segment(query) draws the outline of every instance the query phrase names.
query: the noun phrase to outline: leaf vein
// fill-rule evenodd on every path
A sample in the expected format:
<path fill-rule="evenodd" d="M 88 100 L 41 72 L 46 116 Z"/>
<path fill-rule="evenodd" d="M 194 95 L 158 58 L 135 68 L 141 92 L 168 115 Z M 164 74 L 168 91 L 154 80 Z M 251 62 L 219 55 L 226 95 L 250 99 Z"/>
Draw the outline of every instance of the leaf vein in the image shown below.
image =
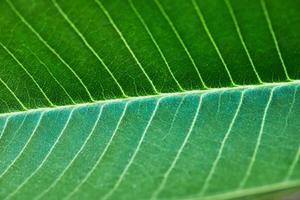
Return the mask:
<path fill-rule="evenodd" d="M 246 44 L 243 37 L 237 20 L 233 9 L 231 5 L 230 0 L 225 0 L 226 5 L 228 9 L 232 19 L 234 23 L 235 28 L 239 37 L 241 43 L 245 51 L 249 61 L 256 76 L 260 84 L 264 83 L 263 82 L 261 79 L 261 78 L 252 59 Z"/>
<path fill-rule="evenodd" d="M 97 117 L 91 130 L 86 138 L 80 148 L 72 159 L 62 172 L 59 175 L 51 184 L 48 188 L 43 191 L 42 191 L 33 199 L 36 200 L 40 199 L 43 197 L 53 188 L 57 185 L 57 183 L 61 180 L 65 173 L 69 170 L 72 165 L 76 160 L 77 158 L 83 150 L 93 134 L 94 133 L 100 119 L 102 114 L 103 108 L 104 105 L 102 105 L 99 110 Z"/>
<path fill-rule="evenodd" d="M 177 79 L 172 71 L 172 70 L 165 56 L 156 40 L 150 30 L 146 23 L 137 9 L 133 3 L 132 0 L 129 0 L 129 3 L 132 9 L 139 20 L 142 24 L 155 46 L 160 55 L 164 62 L 173 80 L 174 80 L 180 91 L 184 91 L 183 87 L 181 85 Z"/>
<path fill-rule="evenodd" d="M 180 156 L 184 149 L 188 141 L 196 123 L 196 122 L 202 106 L 203 99 L 206 94 L 204 94 L 199 97 L 199 101 L 198 106 L 192 121 L 191 125 L 183 142 L 178 150 L 176 155 L 173 161 L 170 166 L 164 174 L 161 182 L 158 186 L 157 188 L 152 194 L 150 199 L 152 200 L 156 200 L 161 191 L 163 190 L 167 182 L 168 178 L 172 171 L 175 167 L 180 157 Z"/>
<path fill-rule="evenodd" d="M 79 82 L 84 89 L 93 103 L 94 99 L 91 94 L 87 87 L 84 83 L 83 81 L 69 64 L 59 55 L 55 49 L 50 46 L 47 42 L 27 21 L 22 15 L 16 8 L 11 1 L 12 0 L 6 0 L 12 10 L 21 21 L 28 27 L 30 31 L 34 33 L 39 40 L 58 58 L 67 68 L 75 77 Z"/>
<path fill-rule="evenodd" d="M 196 0 L 192 0 L 193 5 L 196 12 L 200 20 L 202 25 L 203 25 L 205 31 L 214 47 L 225 69 L 232 85 L 235 86 L 236 86 L 236 84 L 233 79 L 231 74 L 225 61 L 217 45 L 210 32 L 203 15 L 199 7 L 196 2 Z"/>
<path fill-rule="evenodd" d="M 51 100 L 49 98 L 37 81 L 33 76 L 25 67 L 16 57 L 1 41 L 0 44 L 3 48 L 13 59 L 24 71 L 29 77 L 33 82 L 42 94 L 51 107 L 54 107 L 55 106 Z M 0 81 L 3 83 L 5 82 Z M 15 97 L 17 96 L 15 95 L 14 95 Z M 24 106 L 23 103 L 22 106 Z M 20 101 L 18 98 L 17 99 Z"/>
<path fill-rule="evenodd" d="M 103 151 L 100 155 L 98 159 L 94 165 L 93 165 L 91 169 L 84 177 L 79 183 L 67 196 L 63 198 L 63 200 L 67 200 L 69 199 L 79 191 L 81 187 L 89 178 L 93 173 L 95 170 L 99 165 L 110 146 L 115 136 L 116 135 L 120 125 L 126 113 L 128 106 L 129 103 L 127 101 L 124 107 L 120 117 L 113 132 L 111 137 L 110 138 Z"/>
<path fill-rule="evenodd" d="M 37 122 L 33 130 L 25 144 L 22 148 L 18 154 L 15 158 L 9 165 L 0 175 L 0 179 L 4 177 L 3 176 L 7 173 L 20 157 L 24 152 L 31 140 L 35 134 L 38 128 L 45 113 L 46 112 L 41 112 L 41 113 Z"/>
<path fill-rule="evenodd" d="M 116 191 L 126 175 L 135 158 L 139 151 L 150 126 L 159 108 L 160 102 L 163 98 L 161 98 L 157 100 L 156 103 L 154 110 L 153 110 L 149 120 L 144 130 L 136 148 L 129 161 L 122 172 L 117 181 L 114 185 L 110 191 L 103 196 L 102 200 L 106 200 L 113 195 L 114 192 Z"/>
<path fill-rule="evenodd" d="M 154 1 L 159 9 L 159 10 L 165 19 L 168 23 L 175 35 L 178 40 L 183 48 L 188 57 L 192 64 L 199 78 L 201 83 L 205 90 L 206 89 L 208 88 L 202 77 L 200 72 L 191 54 L 185 44 L 178 32 L 173 23 L 167 14 L 163 7 L 158 0 L 154 0 Z"/>
<path fill-rule="evenodd" d="M 240 99 L 236 110 L 234 115 L 231 121 L 224 137 L 219 148 L 219 150 L 216 158 L 213 163 L 211 168 L 205 180 L 202 188 L 200 192 L 200 196 L 203 196 L 209 186 L 209 184 L 214 174 L 218 164 L 223 152 L 223 150 L 228 139 L 230 135 L 232 129 L 234 125 L 240 111 L 244 99 L 244 95 L 246 91 L 247 90 L 243 90 L 241 93 Z"/>
<path fill-rule="evenodd" d="M 74 107 L 70 112 L 66 122 L 64 126 L 60 132 L 54 143 L 51 147 L 49 151 L 48 151 L 46 155 L 43 159 L 42 161 L 34 171 L 20 184 L 19 184 L 17 188 L 4 198 L 4 200 L 8 200 L 13 198 L 13 196 L 17 194 L 30 180 L 33 176 L 39 172 L 39 171 L 43 166 L 46 162 L 48 158 L 49 157 L 56 146 L 56 145 L 59 141 L 61 137 L 67 128 L 68 125 L 72 117 L 73 113 L 75 109 Z M 32 133 L 32 136 L 29 138 L 31 139 L 33 135 Z"/>
<path fill-rule="evenodd" d="M 84 36 L 70 19 L 67 15 L 62 9 L 59 5 L 56 0 L 52 0 L 51 2 L 52 2 L 61 15 L 67 22 L 76 33 L 81 39 L 86 47 L 88 48 L 97 59 L 104 67 L 118 87 L 124 97 L 128 97 L 125 92 L 123 88 L 118 81 L 112 72 L 108 67 L 100 56 L 89 43 L 85 37 Z"/>
<path fill-rule="evenodd" d="M 273 98 L 273 94 L 275 90 L 278 87 L 273 87 L 275 88 L 272 88 L 269 96 L 268 101 L 265 107 L 263 115 L 261 122 L 260 128 L 254 151 L 249 164 L 247 168 L 246 172 L 239 185 L 239 189 L 243 188 L 245 185 L 247 181 L 251 174 L 252 170 L 253 167 L 256 160 L 257 155 L 261 142 L 264 130 L 264 128 L 268 111 L 271 104 Z"/>
<path fill-rule="evenodd" d="M 156 94 L 158 94 L 160 93 L 155 86 L 152 80 L 149 76 L 148 74 L 140 62 L 131 48 L 120 30 L 115 23 L 108 11 L 104 6 L 99 0 L 95 0 L 95 1 L 99 7 L 105 15 L 113 27 L 120 37 L 122 41 L 128 50 L 143 73 L 149 82 L 153 90 Z"/>
<path fill-rule="evenodd" d="M 6 84 L 2 78 L 0 78 L 0 81 L 5 87 L 13 96 L 17 101 L 19 103 L 23 110 L 28 110 L 28 109 L 24 104 L 17 96 L 15 92 L 7 85 L 7 82 Z"/>
<path fill-rule="evenodd" d="M 292 79 L 289 76 L 285 63 L 282 56 L 281 51 L 279 47 L 278 41 L 276 37 L 276 35 L 273 28 L 272 24 L 265 1 L 264 0 L 260 0 L 261 6 L 266 20 L 268 25 L 268 28 L 272 37 L 275 47 L 281 63 L 286 77 L 289 82 Z"/>

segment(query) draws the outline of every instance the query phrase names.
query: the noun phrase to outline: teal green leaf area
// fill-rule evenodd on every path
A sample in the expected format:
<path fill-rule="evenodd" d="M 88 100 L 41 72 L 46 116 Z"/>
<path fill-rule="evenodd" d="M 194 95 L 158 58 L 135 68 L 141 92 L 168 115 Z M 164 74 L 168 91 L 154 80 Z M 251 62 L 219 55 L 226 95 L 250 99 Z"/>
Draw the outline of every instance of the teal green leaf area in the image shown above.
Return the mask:
<path fill-rule="evenodd" d="M 0 0 L 0 200 L 9 200 L 174 200 L 281 199 L 300 189 L 300 0 L 75 0 L 71 1 L 57 0 Z"/>

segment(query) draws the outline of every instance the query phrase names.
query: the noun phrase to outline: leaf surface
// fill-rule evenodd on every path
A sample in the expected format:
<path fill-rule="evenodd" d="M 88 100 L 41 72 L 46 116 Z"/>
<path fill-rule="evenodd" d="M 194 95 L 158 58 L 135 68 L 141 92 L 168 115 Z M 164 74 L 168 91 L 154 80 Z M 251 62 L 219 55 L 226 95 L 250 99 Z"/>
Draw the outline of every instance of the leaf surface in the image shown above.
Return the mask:
<path fill-rule="evenodd" d="M 300 186 L 300 123 L 299 119 L 300 111 L 299 67 L 300 57 L 300 0 L 246 0 L 242 3 L 236 0 L 175 0 L 128 0 L 106 0 L 42 1 L 4 0 L 0 4 L 0 113 L 0 199 L 211 199 L 228 199 L 260 197 L 270 194 L 297 190 Z"/>

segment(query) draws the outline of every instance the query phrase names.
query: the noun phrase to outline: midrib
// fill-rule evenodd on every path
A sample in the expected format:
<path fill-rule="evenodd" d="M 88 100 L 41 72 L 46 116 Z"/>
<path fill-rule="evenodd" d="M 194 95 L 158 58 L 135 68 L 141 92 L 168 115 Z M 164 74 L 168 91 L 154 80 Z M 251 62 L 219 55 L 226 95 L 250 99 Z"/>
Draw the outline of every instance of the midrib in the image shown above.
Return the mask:
<path fill-rule="evenodd" d="M 115 103 L 119 102 L 128 101 L 145 100 L 151 98 L 171 97 L 176 96 L 182 96 L 191 94 L 212 93 L 220 92 L 225 91 L 239 90 L 248 89 L 257 89 L 267 87 L 280 87 L 292 85 L 300 85 L 300 80 L 294 80 L 287 82 L 283 82 L 265 83 L 257 85 L 242 85 L 233 87 L 229 87 L 211 88 L 203 90 L 192 90 L 180 92 L 166 93 L 162 93 L 154 95 L 136 96 L 134 97 L 120 98 L 101 100 L 93 101 L 95 102 L 90 102 L 74 104 L 62 105 L 51 107 L 47 107 L 35 108 L 22 111 L 18 111 L 5 113 L 0 113 L 0 117 L 12 116 L 13 115 L 25 114 L 44 111 L 49 112 L 47 111 L 60 110 L 70 108 L 79 107 L 90 106 L 100 104 L 104 104 Z"/>

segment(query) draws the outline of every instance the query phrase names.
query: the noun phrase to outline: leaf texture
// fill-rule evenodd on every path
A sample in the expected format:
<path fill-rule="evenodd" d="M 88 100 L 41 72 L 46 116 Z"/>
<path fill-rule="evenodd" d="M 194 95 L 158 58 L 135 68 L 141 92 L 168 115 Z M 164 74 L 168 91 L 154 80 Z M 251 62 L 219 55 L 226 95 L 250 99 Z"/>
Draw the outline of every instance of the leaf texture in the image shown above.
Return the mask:
<path fill-rule="evenodd" d="M 0 6 L 0 199 L 105 199 L 241 199 L 300 188 L 300 94 L 299 83 L 300 69 L 300 0 L 286 0 L 183 0 L 76 0 L 72 1 L 52 0 L 2 0 Z"/>

